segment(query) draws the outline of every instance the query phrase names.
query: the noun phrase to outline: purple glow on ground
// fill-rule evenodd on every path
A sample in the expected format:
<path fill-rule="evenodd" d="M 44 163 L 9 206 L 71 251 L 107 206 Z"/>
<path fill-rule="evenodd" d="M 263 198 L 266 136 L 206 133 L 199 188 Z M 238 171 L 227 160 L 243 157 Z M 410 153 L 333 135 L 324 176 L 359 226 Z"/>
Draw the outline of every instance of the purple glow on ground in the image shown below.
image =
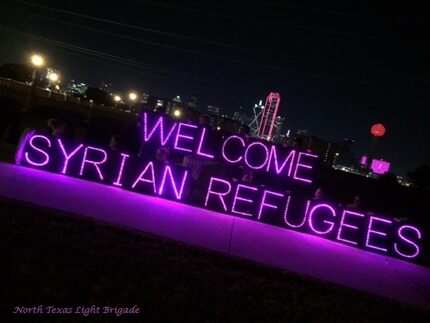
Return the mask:
<path fill-rule="evenodd" d="M 14 165 L 0 163 L 0 194 L 7 197 L 86 216 L 177 240 L 232 255 L 253 260 L 331 282 L 411 304 L 429 308 L 430 282 L 430 269 L 405 261 L 368 252 L 318 237 L 219 213 L 171 201 L 127 191 L 117 187 L 104 185 L 69 177 Z"/>

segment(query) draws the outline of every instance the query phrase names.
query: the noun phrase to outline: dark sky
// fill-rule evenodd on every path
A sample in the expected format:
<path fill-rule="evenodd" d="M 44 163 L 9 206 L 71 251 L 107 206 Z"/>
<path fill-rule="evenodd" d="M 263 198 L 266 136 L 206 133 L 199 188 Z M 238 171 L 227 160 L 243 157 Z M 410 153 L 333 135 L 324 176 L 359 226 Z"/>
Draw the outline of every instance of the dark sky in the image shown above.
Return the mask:
<path fill-rule="evenodd" d="M 410 4 L 403 2 L 400 7 L 386 6 L 348 1 L 306 1 L 182 1 L 152 0 L 94 1 L 10 1 L 0 5 L 0 64 L 10 62 L 25 62 L 32 51 L 43 53 L 51 66 L 62 70 L 63 79 L 71 78 L 97 86 L 104 80 L 112 82 L 115 89 L 124 92 L 132 89 L 170 98 L 179 95 L 186 100 L 193 94 L 197 95 L 199 108 L 203 110 L 209 104 L 220 106 L 224 113 L 232 114 L 240 105 L 249 109 L 272 90 L 281 94 L 280 114 L 286 117 L 286 130 L 308 129 L 311 134 L 330 140 L 340 140 L 346 137 L 354 138 L 356 153 L 364 153 L 370 145 L 369 129 L 373 123 L 380 122 L 386 126 L 388 132 L 378 145 L 380 157 L 392 162 L 394 171 L 401 174 L 421 164 L 430 164 L 428 125 L 430 118 L 430 41 L 426 19 L 430 11 L 425 7 L 405 7 Z M 42 5 L 47 7 L 35 7 L 28 4 Z"/>

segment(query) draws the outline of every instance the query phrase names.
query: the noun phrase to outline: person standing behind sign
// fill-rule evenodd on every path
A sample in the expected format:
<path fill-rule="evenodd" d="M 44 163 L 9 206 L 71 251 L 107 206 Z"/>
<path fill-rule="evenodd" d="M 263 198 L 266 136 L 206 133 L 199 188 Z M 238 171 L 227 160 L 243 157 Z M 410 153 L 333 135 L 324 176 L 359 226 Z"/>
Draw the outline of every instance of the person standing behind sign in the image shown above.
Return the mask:
<path fill-rule="evenodd" d="M 53 136 L 57 138 L 59 138 L 63 137 L 66 131 L 67 127 L 67 125 L 63 120 L 59 119 L 52 118 L 47 121 L 49 130 L 49 133 Z"/>

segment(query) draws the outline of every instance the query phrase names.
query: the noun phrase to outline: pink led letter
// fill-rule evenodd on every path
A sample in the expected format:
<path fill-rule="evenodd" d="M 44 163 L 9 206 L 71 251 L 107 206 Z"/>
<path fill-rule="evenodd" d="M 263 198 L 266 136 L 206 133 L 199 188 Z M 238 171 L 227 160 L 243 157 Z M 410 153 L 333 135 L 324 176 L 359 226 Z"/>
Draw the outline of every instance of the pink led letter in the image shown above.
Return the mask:
<path fill-rule="evenodd" d="M 199 155 L 212 159 L 214 158 L 214 156 L 210 154 L 206 153 L 204 153 L 201 151 L 203 144 L 206 132 L 206 128 L 203 128 L 197 151 L 196 153 Z"/>
<path fill-rule="evenodd" d="M 330 221 L 324 220 L 322 221 L 326 224 L 330 224 L 329 225 L 328 229 L 324 231 L 318 230 L 315 227 L 313 223 L 313 218 L 315 211 L 321 208 L 325 208 L 329 210 L 333 217 L 336 217 L 336 213 L 334 209 L 334 208 L 327 204 L 318 204 L 314 206 L 310 209 L 309 216 L 309 225 L 312 231 L 316 233 L 316 234 L 323 235 L 327 234 L 332 231 L 333 227 L 334 227 L 334 223 Z"/>
<path fill-rule="evenodd" d="M 121 157 L 122 156 L 120 168 L 118 176 L 115 182 L 113 182 L 113 185 L 120 186 L 122 186 L 121 180 L 123 172 L 123 170 L 125 163 L 126 158 L 131 157 L 127 154 L 121 153 Z"/>
<path fill-rule="evenodd" d="M 418 245 L 404 236 L 402 233 L 402 231 L 409 229 L 415 232 L 417 236 L 418 240 L 422 238 L 421 232 L 416 228 L 412 226 L 406 225 L 402 225 L 398 230 L 398 234 L 401 239 L 407 242 L 414 247 L 415 251 L 413 254 L 405 254 L 400 251 L 397 245 L 397 243 L 394 243 L 394 248 L 397 253 L 401 256 L 407 258 L 414 258 L 418 256 L 420 252 L 420 249 Z"/>
<path fill-rule="evenodd" d="M 276 173 L 279 174 L 281 173 L 283 169 L 289 161 L 289 166 L 287 176 L 290 176 L 291 174 L 292 169 L 295 155 L 296 151 L 292 149 L 280 167 L 278 167 L 278 160 L 276 150 L 276 146 L 274 145 L 273 144 L 270 151 L 269 160 L 267 164 L 267 172 L 269 172 L 271 164 L 272 159 L 273 160 L 275 168 Z"/>
<path fill-rule="evenodd" d="M 228 181 L 213 177 L 211 177 L 208 189 L 206 196 L 205 202 L 205 206 L 206 208 L 208 204 L 209 196 L 212 194 L 218 196 L 221 201 L 222 204 L 225 212 L 227 209 L 223 196 L 225 196 L 229 194 L 231 190 L 231 185 Z M 227 190 L 224 192 L 220 192 L 212 191 L 212 186 L 214 182 L 219 182 L 227 185 Z"/>
<path fill-rule="evenodd" d="M 307 201 L 306 204 L 305 210 L 302 222 L 299 224 L 293 224 L 289 222 L 288 221 L 288 213 L 291 197 L 292 196 L 288 196 L 286 205 L 284 213 L 284 222 L 289 226 L 295 228 L 299 228 L 303 226 L 304 225 L 306 221 L 309 208 L 310 204 L 310 200 Z"/>
<path fill-rule="evenodd" d="M 338 240 L 349 243 L 355 245 L 357 245 L 357 242 L 346 239 L 341 237 L 343 227 L 346 227 L 351 229 L 358 230 L 358 227 L 344 222 L 347 215 L 355 216 L 364 218 L 365 216 L 364 214 L 350 211 L 346 210 L 344 210 L 342 214 L 342 215 L 338 232 L 337 236 L 337 240 Z"/>
<path fill-rule="evenodd" d="M 233 139 L 239 140 L 241 143 L 242 147 L 245 147 L 245 143 L 243 139 L 241 137 L 234 135 L 233 135 L 225 139 L 225 140 L 222 147 L 222 155 L 225 160 L 230 163 L 235 163 L 239 162 L 242 158 L 241 154 L 237 159 L 231 159 L 228 157 L 227 156 L 225 152 L 225 148 L 228 142 Z"/>
<path fill-rule="evenodd" d="M 178 129 L 174 146 L 175 149 L 184 151 L 188 152 L 192 152 L 192 150 L 190 149 L 185 148 L 181 147 L 178 146 L 179 138 L 183 138 L 189 140 L 194 140 L 194 137 L 182 134 L 181 135 L 181 131 L 182 127 L 197 128 L 197 126 L 196 125 L 181 123 L 179 123 Z"/>
<path fill-rule="evenodd" d="M 268 149 L 263 143 L 259 142 L 254 142 L 250 144 L 245 151 L 245 162 L 247 165 L 249 167 L 256 170 L 263 168 L 266 164 L 268 160 L 269 154 Z M 265 155 L 264 161 L 261 165 L 255 166 L 257 165 L 251 165 L 248 160 L 248 155 L 252 147 L 254 147 L 255 146 L 259 146 L 263 147 L 263 151 Z"/>
<path fill-rule="evenodd" d="M 61 139 L 57 139 L 58 142 L 61 150 L 65 159 L 63 168 L 61 172 L 62 174 L 66 174 L 68 163 L 69 159 L 75 155 L 83 146 L 82 144 L 78 145 L 70 154 L 67 154 L 62 142 Z"/>
<path fill-rule="evenodd" d="M 44 161 L 39 163 L 37 162 L 32 161 L 29 157 L 29 156 L 28 152 L 25 152 L 24 156 L 26 161 L 30 164 L 34 166 L 44 166 L 49 163 L 50 158 L 49 157 L 48 153 L 47 153 L 43 150 L 39 148 L 34 145 L 33 141 L 38 138 L 42 139 L 47 142 L 49 148 L 50 146 L 51 148 L 51 142 L 48 137 L 41 135 L 33 135 L 29 141 L 29 145 L 35 150 L 39 152 L 45 157 Z"/>
<path fill-rule="evenodd" d="M 266 203 L 266 196 L 269 194 L 280 197 L 284 197 L 284 195 L 279 193 L 266 190 L 265 190 L 263 194 L 262 200 L 260 206 L 258 216 L 259 221 L 262 215 L 263 208 L 266 206 L 273 209 L 277 209 L 278 208 L 277 206 L 272 204 Z"/>
<path fill-rule="evenodd" d="M 318 156 L 316 155 L 307 153 L 299 152 L 297 162 L 294 173 L 293 177 L 295 180 L 304 181 L 302 182 L 312 183 L 312 180 L 300 177 L 297 175 L 299 167 L 302 168 L 310 169 L 314 168 L 310 165 L 304 164 L 300 164 L 302 156 L 307 156 L 313 158 L 318 158 Z"/>
<path fill-rule="evenodd" d="M 164 120 L 162 116 L 159 117 L 159 118 L 149 133 L 148 132 L 148 120 L 147 113 L 144 113 L 144 125 L 143 129 L 144 133 L 144 141 L 146 142 L 151 139 L 152 136 L 157 129 L 160 128 L 160 140 L 161 146 L 164 146 L 168 141 L 176 127 L 177 124 L 175 122 L 169 132 L 165 136 L 164 129 Z"/>
<path fill-rule="evenodd" d="M 185 182 L 188 174 L 188 171 L 184 171 L 184 175 L 178 192 L 172 173 L 170 166 L 165 166 L 165 167 L 161 183 L 158 194 L 162 196 L 163 192 L 167 175 L 169 175 L 170 181 L 174 190 L 176 197 L 176 199 L 180 200 L 182 196 L 183 191 Z"/>
<path fill-rule="evenodd" d="M 152 183 L 153 188 L 153 192 L 156 193 L 155 179 L 154 168 L 153 162 L 149 162 L 139 176 L 135 181 L 132 186 L 133 190 L 135 188 L 138 183 L 142 181 L 143 182 Z M 148 170 L 150 170 L 150 174 L 151 178 L 149 179 L 144 178 L 145 175 Z"/>
<path fill-rule="evenodd" d="M 100 179 L 103 180 L 103 176 L 99 167 L 99 165 L 105 163 L 107 159 L 107 154 L 105 150 L 89 146 L 85 148 L 84 153 L 83 159 L 81 165 L 80 172 L 80 176 L 82 176 L 84 171 L 84 168 L 86 163 L 91 164 L 93 164 L 98 173 Z M 87 159 L 87 155 L 89 150 L 97 151 L 103 153 L 103 157 L 102 160 L 98 161 L 91 160 Z"/>
<path fill-rule="evenodd" d="M 384 232 L 378 231 L 373 230 L 372 227 L 373 221 L 379 221 L 383 223 L 391 224 L 393 222 L 392 221 L 385 219 L 371 216 L 369 222 L 368 230 L 366 239 L 366 243 L 365 246 L 371 248 L 386 252 L 388 251 L 386 250 L 388 249 L 379 247 L 369 244 L 371 232 L 372 233 L 376 235 L 382 236 L 384 237 L 388 235 Z"/>
<path fill-rule="evenodd" d="M 237 200 L 249 203 L 252 203 L 253 201 L 254 200 L 244 198 L 239 196 L 239 192 L 241 188 L 247 189 L 252 191 L 256 191 L 259 190 L 255 187 L 245 185 L 241 184 L 238 184 L 236 188 L 235 196 L 234 197 L 231 212 L 234 213 L 243 215 L 248 216 L 252 216 L 252 214 L 250 213 L 242 212 L 238 211 L 235 209 L 236 205 Z"/>

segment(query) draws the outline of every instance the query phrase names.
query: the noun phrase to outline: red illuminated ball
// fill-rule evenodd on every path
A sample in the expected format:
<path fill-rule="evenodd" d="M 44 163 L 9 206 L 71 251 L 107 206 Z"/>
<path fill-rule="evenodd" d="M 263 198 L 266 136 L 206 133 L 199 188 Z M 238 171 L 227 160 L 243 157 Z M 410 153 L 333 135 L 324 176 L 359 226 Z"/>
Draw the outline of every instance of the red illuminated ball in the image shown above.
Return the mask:
<path fill-rule="evenodd" d="M 371 134 L 376 137 L 381 137 L 385 134 L 386 130 L 384 126 L 382 124 L 378 123 L 379 124 L 374 124 L 371 128 Z"/>

